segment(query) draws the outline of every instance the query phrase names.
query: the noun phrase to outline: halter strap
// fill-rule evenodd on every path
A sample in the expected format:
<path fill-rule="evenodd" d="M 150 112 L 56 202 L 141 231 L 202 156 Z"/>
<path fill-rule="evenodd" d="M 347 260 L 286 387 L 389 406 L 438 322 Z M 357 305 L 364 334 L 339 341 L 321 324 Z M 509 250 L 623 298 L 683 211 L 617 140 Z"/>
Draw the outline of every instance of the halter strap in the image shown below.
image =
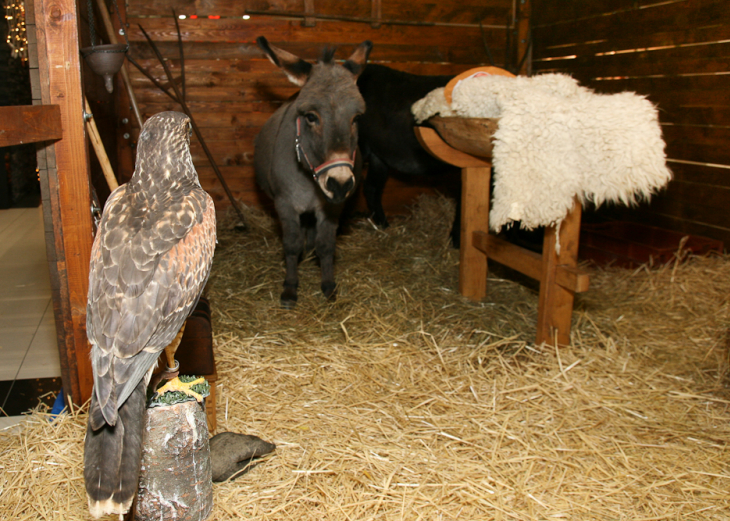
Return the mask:
<path fill-rule="evenodd" d="M 296 118 L 296 129 L 295 148 L 298 162 L 302 163 L 302 156 L 306 162 L 306 164 L 313 173 L 314 179 L 317 180 L 326 171 L 339 166 L 347 166 L 350 170 L 354 170 L 354 165 L 357 151 L 357 147 L 353 152 L 351 159 L 336 159 L 325 162 L 316 167 L 313 166 L 303 147 L 302 146 L 300 138 L 301 134 L 301 116 Z"/>

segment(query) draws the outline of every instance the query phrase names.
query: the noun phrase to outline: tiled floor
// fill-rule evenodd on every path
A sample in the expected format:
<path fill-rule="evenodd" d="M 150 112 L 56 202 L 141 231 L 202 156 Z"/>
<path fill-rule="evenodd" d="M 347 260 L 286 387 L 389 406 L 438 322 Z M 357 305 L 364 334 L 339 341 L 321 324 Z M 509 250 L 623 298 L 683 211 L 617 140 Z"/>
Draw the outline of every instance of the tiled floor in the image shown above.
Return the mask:
<path fill-rule="evenodd" d="M 0 382 L 38 378 L 60 377 L 60 366 L 51 298 L 50 281 L 46 256 L 42 215 L 42 208 L 0 209 Z M 0 429 L 18 422 L 22 417 L 3 417 L 0 413 Z M 7 399 L 4 394 L 0 399 L 0 406 Z"/>

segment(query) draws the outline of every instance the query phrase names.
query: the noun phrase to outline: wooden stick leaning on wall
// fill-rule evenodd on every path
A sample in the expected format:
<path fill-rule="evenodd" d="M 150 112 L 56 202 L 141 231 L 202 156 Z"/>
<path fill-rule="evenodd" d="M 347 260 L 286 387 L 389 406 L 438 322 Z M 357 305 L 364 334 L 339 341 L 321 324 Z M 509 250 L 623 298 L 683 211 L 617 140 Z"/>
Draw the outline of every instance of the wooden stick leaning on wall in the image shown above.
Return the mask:
<path fill-rule="evenodd" d="M 119 186 L 99 133 L 88 100 L 84 96 L 85 106 L 87 131 L 91 142 L 102 169 L 105 178 L 109 187 L 112 192 Z"/>
<path fill-rule="evenodd" d="M 140 65 L 129 56 L 127 58 L 137 69 L 165 94 L 181 106 L 184 112 L 190 119 L 193 130 L 203 149 L 212 167 L 233 207 L 240 219 L 241 225 L 245 227 L 245 219 L 228 185 L 218 167 L 199 129 L 191 112 L 188 107 L 166 62 L 156 45 L 141 25 L 138 26 L 150 45 L 163 68 L 169 82 L 175 92 L 171 93 L 155 79 Z"/>

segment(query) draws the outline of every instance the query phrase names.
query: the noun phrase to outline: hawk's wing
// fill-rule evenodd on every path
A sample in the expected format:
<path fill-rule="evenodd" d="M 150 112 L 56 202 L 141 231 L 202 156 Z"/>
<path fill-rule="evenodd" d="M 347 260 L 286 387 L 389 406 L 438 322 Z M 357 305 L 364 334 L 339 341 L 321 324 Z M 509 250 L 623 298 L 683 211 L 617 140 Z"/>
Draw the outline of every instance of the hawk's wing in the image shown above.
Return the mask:
<path fill-rule="evenodd" d="M 155 205 L 145 204 L 144 196 L 123 185 L 114 192 L 108 201 L 92 249 L 89 296 L 87 310 L 87 333 L 92 346 L 92 363 L 94 367 L 94 387 L 98 403 L 106 423 L 114 425 L 117 410 L 154 364 L 160 353 L 174 338 L 195 305 L 207 280 L 215 246 L 215 212 L 213 202 L 209 195 L 197 185 L 156 195 Z M 91 422 L 97 424 L 103 419 L 96 416 Z"/>

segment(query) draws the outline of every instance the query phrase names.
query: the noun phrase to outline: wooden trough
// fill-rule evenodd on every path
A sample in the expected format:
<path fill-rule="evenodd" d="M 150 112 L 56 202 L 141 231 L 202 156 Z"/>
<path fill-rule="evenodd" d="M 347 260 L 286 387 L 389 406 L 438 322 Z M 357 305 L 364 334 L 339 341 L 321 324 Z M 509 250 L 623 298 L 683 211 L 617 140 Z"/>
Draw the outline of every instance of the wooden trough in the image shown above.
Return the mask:
<path fill-rule="evenodd" d="M 488 118 L 464 118 L 435 116 L 428 121 L 434 128 L 422 126 L 415 128 L 416 135 L 422 146 L 434 156 L 450 164 L 460 167 L 462 173 L 461 238 L 459 278 L 459 292 L 472 300 L 481 300 L 486 294 L 488 259 L 492 259 L 540 282 L 536 344 L 567 345 L 570 341 L 570 330 L 575 293 L 586 291 L 589 285 L 589 275 L 577 268 L 581 215 L 581 204 L 576 200 L 573 208 L 560 225 L 546 227 L 541 255 L 516 245 L 489 233 L 489 224 L 492 139 L 499 120 Z M 556 238 L 561 247 L 556 249 Z"/>

